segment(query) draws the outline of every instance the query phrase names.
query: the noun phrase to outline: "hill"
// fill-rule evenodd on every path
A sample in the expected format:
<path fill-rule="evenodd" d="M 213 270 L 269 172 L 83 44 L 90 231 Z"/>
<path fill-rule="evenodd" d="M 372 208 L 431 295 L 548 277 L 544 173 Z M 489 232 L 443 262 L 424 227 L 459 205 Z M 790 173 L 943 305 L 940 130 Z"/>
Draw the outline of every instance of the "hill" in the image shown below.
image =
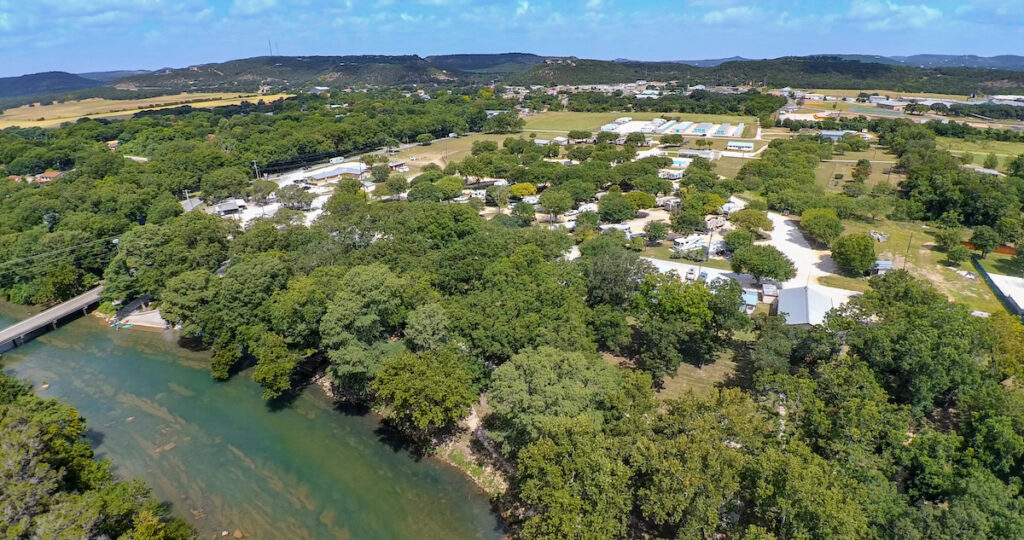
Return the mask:
<path fill-rule="evenodd" d="M 262 87 L 271 89 L 298 88 L 320 85 L 345 86 L 360 83 L 379 85 L 391 85 L 450 81 L 454 78 L 417 56 L 395 56 L 366 55 L 362 56 L 266 56 L 193 66 L 180 69 L 170 69 L 143 75 L 123 78 L 111 83 L 117 89 L 158 89 L 166 91 L 257 91 Z"/>
<path fill-rule="evenodd" d="M 906 91 L 950 93 L 1024 93 L 1024 72 L 957 67 L 920 68 L 902 65 L 844 59 L 836 56 L 812 56 L 808 57 L 786 57 L 769 60 L 751 60 L 727 62 L 711 67 L 701 67 L 671 62 L 619 62 L 588 60 L 539 65 L 518 75 L 515 80 L 522 83 L 566 84 L 590 84 L 647 80 L 675 80 L 690 84 L 715 84 L 732 85 L 760 83 L 770 87 L 788 86 L 821 88 L 886 89 Z"/>
<path fill-rule="evenodd" d="M 546 57 L 525 53 L 503 53 L 499 54 L 463 54 L 428 56 L 424 59 L 434 66 L 444 70 L 483 73 L 520 73 L 535 65 L 544 63 Z"/>
<path fill-rule="evenodd" d="M 78 73 L 77 75 L 84 78 L 105 83 L 122 78 L 146 74 L 151 72 L 147 70 L 118 70 L 116 71 L 90 72 L 86 73 Z"/>
<path fill-rule="evenodd" d="M 23 96 L 55 94 L 68 92 L 100 86 L 102 82 L 65 72 L 54 71 L 4 78 L 0 78 L 0 98 L 9 98 Z"/>

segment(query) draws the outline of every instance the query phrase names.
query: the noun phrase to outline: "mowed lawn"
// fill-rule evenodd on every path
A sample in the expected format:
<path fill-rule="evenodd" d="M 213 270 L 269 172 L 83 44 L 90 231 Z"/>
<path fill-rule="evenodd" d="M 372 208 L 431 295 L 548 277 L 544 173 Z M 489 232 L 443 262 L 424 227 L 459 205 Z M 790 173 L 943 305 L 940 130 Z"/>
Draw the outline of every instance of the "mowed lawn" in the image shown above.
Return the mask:
<path fill-rule="evenodd" d="M 291 94 L 280 94 L 266 95 L 235 93 L 182 93 L 135 100 L 116 100 L 96 98 L 58 103 L 47 105 L 23 106 L 6 110 L 0 116 L 0 129 L 13 126 L 26 127 L 53 127 L 65 122 L 71 122 L 83 117 L 98 118 L 130 115 L 143 110 L 155 110 L 187 105 L 197 108 L 209 108 L 237 104 L 243 101 L 255 102 L 261 100 L 269 102 L 284 98 L 291 97 Z"/>
<path fill-rule="evenodd" d="M 845 228 L 844 234 L 866 233 L 872 230 L 890 234 L 887 241 L 875 244 L 875 250 L 879 259 L 892 260 L 896 269 L 904 268 L 916 277 L 928 280 L 941 292 L 945 294 L 952 300 L 965 304 L 969 309 L 995 313 L 1004 308 L 993 292 L 981 278 L 971 279 L 959 275 L 956 270 L 975 271 L 970 262 L 963 262 L 959 268 L 945 265 L 945 253 L 934 247 L 936 229 L 919 222 L 900 222 L 881 219 L 872 223 L 848 220 L 844 222 Z M 842 276 L 835 278 L 826 278 L 826 284 L 855 290 L 866 287 L 866 280 Z"/>
<path fill-rule="evenodd" d="M 439 139 L 428 145 L 420 145 L 408 148 L 399 152 L 393 157 L 389 157 L 390 161 L 405 161 L 406 165 L 410 167 L 410 177 L 419 173 L 427 163 L 434 163 L 442 167 L 453 161 L 460 161 L 470 155 L 473 142 L 487 140 L 496 142 L 500 147 L 505 138 L 525 136 L 525 134 L 510 134 L 502 135 L 480 134 L 473 134 L 453 139 Z"/>
<path fill-rule="evenodd" d="M 973 161 L 975 165 L 981 166 L 987 156 L 992 153 L 996 154 L 999 159 L 999 169 L 1003 169 L 1008 166 L 1009 162 L 1017 156 L 1024 155 L 1024 142 L 984 141 L 970 141 L 962 139 L 946 137 L 937 137 L 937 144 L 938 148 L 947 150 L 958 156 L 970 151 L 973 156 Z"/>
<path fill-rule="evenodd" d="M 665 117 L 677 118 L 683 121 L 722 123 L 729 123 L 733 125 L 743 123 L 747 126 L 744 132 L 744 136 L 751 136 L 756 128 L 756 117 L 750 116 L 702 114 L 647 112 L 609 112 L 605 113 L 587 112 L 556 111 L 537 114 L 526 118 L 525 131 L 537 130 L 565 133 L 571 130 L 586 130 L 596 133 L 600 127 L 622 117 L 629 117 L 639 121 Z"/>

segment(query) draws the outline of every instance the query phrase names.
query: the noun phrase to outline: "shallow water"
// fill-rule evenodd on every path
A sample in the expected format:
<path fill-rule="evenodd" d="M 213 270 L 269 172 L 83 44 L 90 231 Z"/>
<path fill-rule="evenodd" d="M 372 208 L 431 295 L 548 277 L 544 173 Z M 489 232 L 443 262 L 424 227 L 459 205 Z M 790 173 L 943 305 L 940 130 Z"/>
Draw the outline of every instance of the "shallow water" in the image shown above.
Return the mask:
<path fill-rule="evenodd" d="M 311 387 L 289 407 L 272 411 L 260 397 L 261 390 L 245 372 L 222 384 L 209 379 L 208 354 L 191 352 L 177 346 L 175 333 L 111 329 L 94 317 L 83 317 L 2 356 L 4 370 L 32 382 L 41 396 L 58 398 L 76 407 L 87 419 L 97 456 L 111 459 L 117 474 L 145 479 L 158 498 L 171 504 L 174 512 L 195 524 L 204 538 L 220 537 L 220 531 L 239 529 L 250 538 L 456 539 L 461 538 L 501 538 L 501 527 L 486 498 L 458 471 L 431 459 L 418 460 L 392 443 L 374 415 L 339 411 L 316 387 Z M 20 307 L 0 304 L 0 328 L 28 314 Z"/>

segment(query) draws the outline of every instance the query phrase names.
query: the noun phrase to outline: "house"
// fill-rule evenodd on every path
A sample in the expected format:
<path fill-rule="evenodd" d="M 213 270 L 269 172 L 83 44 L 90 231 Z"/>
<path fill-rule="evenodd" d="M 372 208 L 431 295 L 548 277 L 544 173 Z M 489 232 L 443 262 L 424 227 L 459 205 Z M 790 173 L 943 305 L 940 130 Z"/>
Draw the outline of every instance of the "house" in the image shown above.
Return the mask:
<path fill-rule="evenodd" d="M 893 265 L 893 261 L 887 260 L 877 260 L 873 269 L 871 273 L 880 275 L 885 273 L 894 269 Z"/>
<path fill-rule="evenodd" d="M 784 289 L 779 292 L 777 313 L 785 317 L 787 325 L 817 325 L 823 322 L 827 313 L 835 307 L 831 298 L 815 288 L 805 286 L 803 287 Z"/>
<path fill-rule="evenodd" d="M 120 145 L 120 142 L 117 140 L 113 140 L 111 141 L 107 141 L 106 144 L 108 148 L 108 149 L 113 150 L 117 149 Z"/>
<path fill-rule="evenodd" d="M 47 171 L 41 174 L 40 174 L 35 177 L 35 181 L 39 183 L 47 183 L 56 179 L 60 177 L 64 173 L 60 171 Z"/>
<path fill-rule="evenodd" d="M 726 149 L 735 151 L 750 152 L 754 150 L 754 142 L 733 141 L 729 141 L 727 144 Z"/>
<path fill-rule="evenodd" d="M 236 214 L 247 208 L 246 204 L 244 200 L 235 198 L 236 199 L 227 199 L 214 205 L 206 210 L 210 213 L 216 214 L 221 217 Z"/>
<path fill-rule="evenodd" d="M 741 306 L 741 311 L 745 311 L 748 315 L 752 315 L 758 303 L 758 293 L 755 291 L 749 291 L 745 290 L 742 294 L 743 306 Z"/>
<path fill-rule="evenodd" d="M 819 135 L 823 138 L 829 139 L 834 142 L 841 140 L 845 135 L 850 134 L 854 134 L 854 131 L 846 130 L 821 130 Z"/>
<path fill-rule="evenodd" d="M 23 177 L 19 175 L 10 175 L 9 174 L 8 179 L 15 182 L 21 182 L 23 179 Z"/>
<path fill-rule="evenodd" d="M 537 146 L 547 146 L 552 143 L 551 142 L 550 140 L 542 139 L 534 139 L 533 143 Z"/>
<path fill-rule="evenodd" d="M 553 143 L 557 145 L 564 146 L 568 144 L 568 138 L 563 136 L 559 136 L 552 139 Z"/>
<path fill-rule="evenodd" d="M 202 201 L 199 199 L 194 199 L 188 198 L 184 201 L 179 201 L 185 213 L 187 213 L 202 205 Z"/>
<path fill-rule="evenodd" d="M 728 216 L 734 212 L 742 209 L 743 205 L 739 203 L 731 201 L 729 201 L 720 206 L 719 210 L 723 215 Z"/>
<path fill-rule="evenodd" d="M 660 169 L 658 175 L 661 178 L 671 180 L 679 180 L 684 176 L 684 172 L 682 170 Z"/>

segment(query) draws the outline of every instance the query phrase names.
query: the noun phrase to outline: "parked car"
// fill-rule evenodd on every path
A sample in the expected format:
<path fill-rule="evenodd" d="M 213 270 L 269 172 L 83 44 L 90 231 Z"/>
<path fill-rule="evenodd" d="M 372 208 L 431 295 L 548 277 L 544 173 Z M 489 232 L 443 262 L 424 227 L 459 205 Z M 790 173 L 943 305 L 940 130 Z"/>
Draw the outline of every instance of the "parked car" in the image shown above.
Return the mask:
<path fill-rule="evenodd" d="M 698 279 L 701 281 L 706 281 L 708 277 L 708 272 L 706 271 L 702 271 L 700 274 Z"/>

